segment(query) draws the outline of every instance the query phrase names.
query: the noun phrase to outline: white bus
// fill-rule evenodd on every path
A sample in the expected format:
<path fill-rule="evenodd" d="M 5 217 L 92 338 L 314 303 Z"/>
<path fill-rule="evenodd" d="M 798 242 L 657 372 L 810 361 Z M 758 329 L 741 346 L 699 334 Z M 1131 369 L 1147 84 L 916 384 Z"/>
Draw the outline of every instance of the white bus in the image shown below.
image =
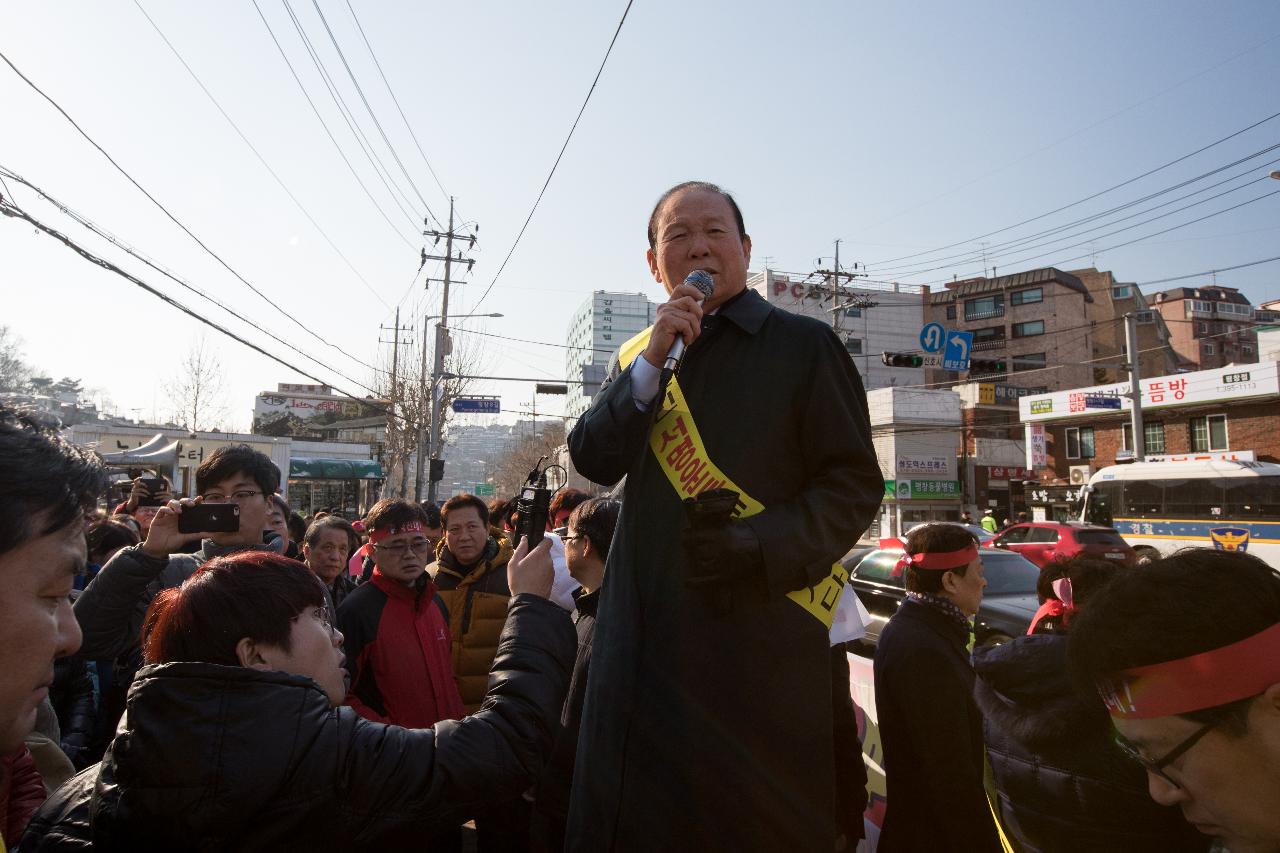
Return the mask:
<path fill-rule="evenodd" d="M 1280 465 L 1262 462 L 1205 460 L 1190 462 L 1154 462 L 1107 466 L 1090 477 L 1080 520 L 1113 526 L 1136 551 L 1143 562 L 1185 547 L 1210 547 L 1253 554 L 1280 569 Z"/>

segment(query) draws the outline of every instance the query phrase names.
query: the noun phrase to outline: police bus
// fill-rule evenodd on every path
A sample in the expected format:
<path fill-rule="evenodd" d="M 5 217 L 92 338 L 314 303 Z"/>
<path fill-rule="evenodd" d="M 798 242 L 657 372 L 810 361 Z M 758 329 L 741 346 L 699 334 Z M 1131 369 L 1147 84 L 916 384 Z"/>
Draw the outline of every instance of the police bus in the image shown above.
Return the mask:
<path fill-rule="evenodd" d="M 1144 562 L 1186 547 L 1206 547 L 1251 553 L 1280 569 L 1280 465 L 1271 462 L 1203 460 L 1180 462 L 1153 462 L 1108 466 L 1091 475 L 1080 520 L 1112 526 L 1132 546 Z"/>

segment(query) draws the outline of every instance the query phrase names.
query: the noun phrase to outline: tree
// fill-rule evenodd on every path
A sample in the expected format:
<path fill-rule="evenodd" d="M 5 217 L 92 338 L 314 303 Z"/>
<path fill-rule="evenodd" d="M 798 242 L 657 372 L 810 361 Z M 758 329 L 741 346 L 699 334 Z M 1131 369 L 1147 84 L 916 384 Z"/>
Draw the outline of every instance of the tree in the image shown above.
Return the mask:
<path fill-rule="evenodd" d="M 493 481 L 497 496 L 507 496 L 517 494 L 526 481 L 528 475 L 538 463 L 541 457 L 546 456 L 548 464 L 555 462 L 557 448 L 564 444 L 566 435 L 564 422 L 556 417 L 538 422 L 538 432 L 522 436 L 498 463 L 494 470 Z"/>
<path fill-rule="evenodd" d="M 21 351 L 21 342 L 8 326 L 0 325 L 0 392 L 16 392 L 26 390 L 32 371 L 31 367 L 26 362 Z"/>
<path fill-rule="evenodd" d="M 177 375 L 163 387 L 173 413 L 172 418 L 188 431 L 214 431 L 226 419 L 228 412 L 221 366 L 216 354 L 203 334 L 195 340 L 178 366 Z"/>
<path fill-rule="evenodd" d="M 385 495 L 400 497 L 413 497 L 415 472 L 410 459 L 417 450 L 420 426 L 428 444 L 430 440 L 430 389 L 423 389 L 420 379 L 423 353 L 416 334 L 412 344 L 402 344 L 397 367 L 396 388 L 391 385 L 391 353 L 385 353 L 375 385 L 380 398 L 394 401 L 396 417 L 388 416 L 387 438 L 384 447 L 383 462 L 387 478 Z M 476 381 L 459 377 L 483 374 L 487 364 L 480 337 L 455 330 L 450 336 L 453 345 L 446 348 L 444 371 L 449 377 L 440 382 L 441 435 L 453 416 L 451 405 L 454 399 L 466 395 Z M 429 347 L 427 354 L 428 384 L 434 355 Z M 427 490 L 425 482 L 420 492 L 425 500 Z M 434 329 L 429 329 L 430 337 L 435 338 Z"/>

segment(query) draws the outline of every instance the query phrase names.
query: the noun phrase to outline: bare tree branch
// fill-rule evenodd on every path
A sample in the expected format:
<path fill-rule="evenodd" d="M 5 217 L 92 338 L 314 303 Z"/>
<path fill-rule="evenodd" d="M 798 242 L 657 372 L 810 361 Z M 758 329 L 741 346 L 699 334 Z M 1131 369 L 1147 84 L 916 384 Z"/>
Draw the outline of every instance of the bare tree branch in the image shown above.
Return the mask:
<path fill-rule="evenodd" d="M 189 431 L 217 431 L 228 416 L 222 368 L 214 350 L 203 334 L 195 339 L 179 364 L 177 375 L 163 386 L 175 421 Z"/>

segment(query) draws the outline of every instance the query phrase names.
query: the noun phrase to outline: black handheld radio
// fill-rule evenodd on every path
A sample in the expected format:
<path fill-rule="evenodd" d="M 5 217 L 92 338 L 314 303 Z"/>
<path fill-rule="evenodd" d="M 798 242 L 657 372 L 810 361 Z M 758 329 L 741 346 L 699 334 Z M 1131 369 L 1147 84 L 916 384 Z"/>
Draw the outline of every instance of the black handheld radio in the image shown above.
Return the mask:
<path fill-rule="evenodd" d="M 517 509 L 520 521 L 518 533 L 527 537 L 529 551 L 531 551 L 543 540 L 549 513 L 549 506 L 553 490 L 547 487 L 547 469 L 542 466 L 548 457 L 542 456 L 529 475 L 517 499 Z"/>

